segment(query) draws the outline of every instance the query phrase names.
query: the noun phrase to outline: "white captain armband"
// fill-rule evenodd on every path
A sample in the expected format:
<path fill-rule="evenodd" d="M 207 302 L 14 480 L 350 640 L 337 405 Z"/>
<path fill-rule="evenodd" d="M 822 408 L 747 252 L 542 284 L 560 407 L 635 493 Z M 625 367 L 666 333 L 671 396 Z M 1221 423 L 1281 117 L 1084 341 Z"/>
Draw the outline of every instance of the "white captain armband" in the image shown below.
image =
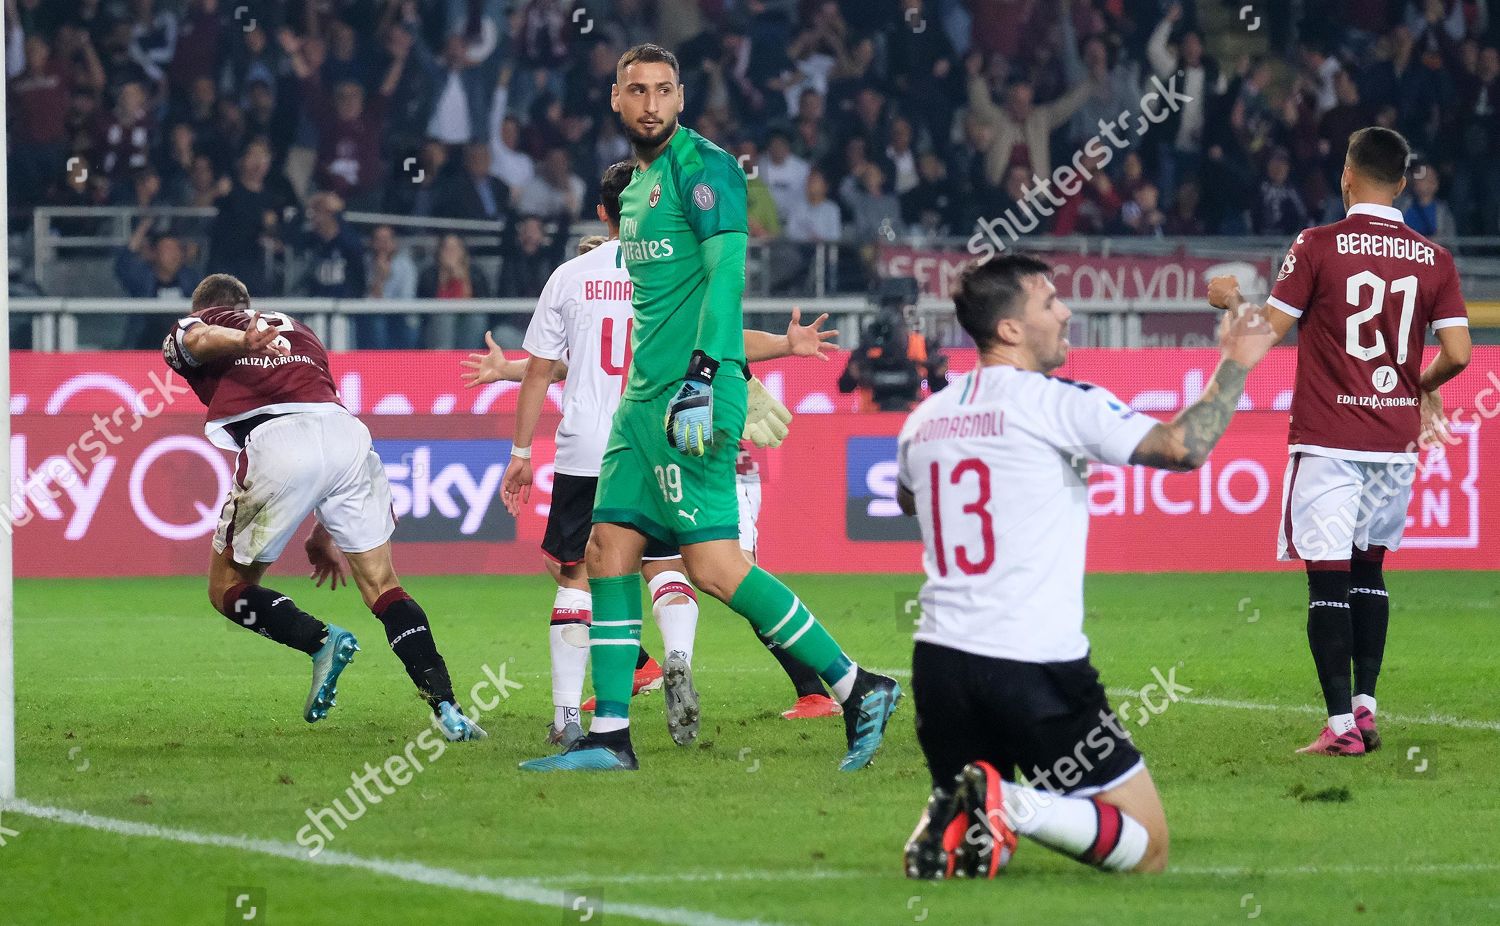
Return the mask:
<path fill-rule="evenodd" d="M 195 324 L 202 324 L 201 319 L 188 317 L 178 320 L 171 331 L 165 337 L 162 346 L 164 360 L 169 367 L 180 372 L 201 366 L 200 362 L 193 357 L 186 347 L 184 338 L 187 330 Z"/>

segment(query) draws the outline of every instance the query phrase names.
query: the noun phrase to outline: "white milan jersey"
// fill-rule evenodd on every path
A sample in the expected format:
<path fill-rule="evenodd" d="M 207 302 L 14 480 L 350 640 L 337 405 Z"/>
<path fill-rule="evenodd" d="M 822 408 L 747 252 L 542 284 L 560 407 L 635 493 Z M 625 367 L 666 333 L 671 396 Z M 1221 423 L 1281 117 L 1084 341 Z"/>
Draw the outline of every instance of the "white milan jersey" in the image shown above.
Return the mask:
<path fill-rule="evenodd" d="M 555 472 L 597 478 L 613 420 L 629 372 L 632 313 L 630 278 L 621 261 L 619 242 L 612 239 L 556 268 L 544 288 L 522 346 L 533 357 L 565 361 L 569 365 L 562 399 L 562 418 L 556 434 Z"/>
<path fill-rule="evenodd" d="M 980 367 L 922 402 L 906 421 L 899 439 L 899 480 L 914 495 L 924 543 L 925 583 L 921 592 L 922 616 L 915 639 L 979 655 L 1035 663 L 1070 661 L 1087 656 L 1089 644 L 1083 632 L 1083 578 L 1088 525 L 1087 472 L 1090 459 L 1124 466 L 1156 420 L 1136 413 L 1104 389 L 1006 366 Z"/>

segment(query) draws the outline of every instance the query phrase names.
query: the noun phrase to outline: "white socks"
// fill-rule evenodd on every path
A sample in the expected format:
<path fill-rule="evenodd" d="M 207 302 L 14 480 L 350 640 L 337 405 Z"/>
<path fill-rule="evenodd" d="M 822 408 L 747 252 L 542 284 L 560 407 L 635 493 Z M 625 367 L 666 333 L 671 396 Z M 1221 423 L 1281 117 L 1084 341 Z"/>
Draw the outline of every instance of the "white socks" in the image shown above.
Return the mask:
<path fill-rule="evenodd" d="M 1358 694 L 1354 694 L 1352 700 L 1352 706 L 1356 709 L 1360 707 L 1365 707 L 1372 715 L 1376 713 L 1376 700 L 1373 696 Z"/>
<path fill-rule="evenodd" d="M 1003 781 L 1004 798 L 1007 822 L 1017 833 L 1085 863 L 1109 870 L 1128 871 L 1134 868 L 1145 855 L 1149 840 L 1147 832 L 1141 824 L 1112 805 L 1087 798 L 1061 796 Z"/>
<path fill-rule="evenodd" d="M 1337 715 L 1328 717 L 1328 726 L 1335 736 L 1343 735 L 1355 729 L 1356 724 L 1352 713 Z"/>
<path fill-rule="evenodd" d="M 652 611 L 663 640 L 663 661 L 674 651 L 681 651 L 691 665 L 699 610 L 695 592 L 685 576 L 679 572 L 662 572 L 649 581 L 652 603 Z"/>
<path fill-rule="evenodd" d="M 830 686 L 835 700 L 841 704 L 849 698 L 852 692 L 858 671 L 858 665 L 851 662 L 850 667 L 844 676 Z"/>
<path fill-rule="evenodd" d="M 560 730 L 568 720 L 577 721 L 589 656 L 589 628 L 591 620 L 591 594 L 585 590 L 559 587 L 556 593 L 549 631 L 552 691 L 554 706 L 554 723 Z"/>

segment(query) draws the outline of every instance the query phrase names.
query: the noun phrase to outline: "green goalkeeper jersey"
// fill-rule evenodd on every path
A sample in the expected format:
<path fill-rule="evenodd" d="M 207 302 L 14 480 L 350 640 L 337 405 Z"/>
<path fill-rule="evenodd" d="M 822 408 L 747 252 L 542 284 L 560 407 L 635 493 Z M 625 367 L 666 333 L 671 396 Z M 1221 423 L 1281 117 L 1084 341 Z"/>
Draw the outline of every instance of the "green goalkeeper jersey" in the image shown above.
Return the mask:
<path fill-rule="evenodd" d="M 645 171 L 637 167 L 621 196 L 620 249 L 631 279 L 634 318 L 630 374 L 624 398 L 645 401 L 680 383 L 695 348 L 716 360 L 739 364 L 735 374 L 742 375 L 745 367 L 742 300 L 743 262 L 737 263 L 739 278 L 731 290 L 719 279 L 711 292 L 704 251 L 706 241 L 725 233 L 748 234 L 745 176 L 734 157 L 692 130 L 679 126 L 664 150 Z"/>

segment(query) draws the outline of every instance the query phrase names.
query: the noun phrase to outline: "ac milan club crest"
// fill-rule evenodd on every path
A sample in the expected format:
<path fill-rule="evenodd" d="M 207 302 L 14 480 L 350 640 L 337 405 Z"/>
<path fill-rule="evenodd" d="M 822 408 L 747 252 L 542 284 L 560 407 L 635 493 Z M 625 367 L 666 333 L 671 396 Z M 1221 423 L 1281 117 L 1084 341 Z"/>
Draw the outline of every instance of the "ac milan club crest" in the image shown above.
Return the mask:
<path fill-rule="evenodd" d="M 661 195 L 661 186 L 659 181 L 653 188 L 649 196 L 648 203 L 649 207 L 653 208 L 659 203 Z"/>

